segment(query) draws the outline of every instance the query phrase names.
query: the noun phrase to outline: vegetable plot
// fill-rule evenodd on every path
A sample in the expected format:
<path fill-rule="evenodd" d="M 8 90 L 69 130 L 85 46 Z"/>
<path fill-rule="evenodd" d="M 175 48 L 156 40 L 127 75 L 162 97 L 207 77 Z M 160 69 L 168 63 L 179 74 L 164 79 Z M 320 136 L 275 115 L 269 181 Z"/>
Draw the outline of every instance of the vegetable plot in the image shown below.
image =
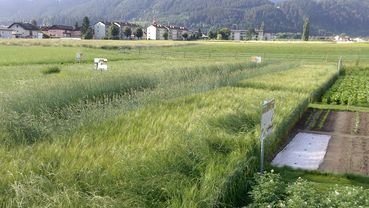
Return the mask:
<path fill-rule="evenodd" d="M 369 69 L 345 69 L 343 77 L 342 75 L 328 92 L 322 97 L 322 102 L 327 104 L 342 105 L 368 106 L 369 106 Z"/>

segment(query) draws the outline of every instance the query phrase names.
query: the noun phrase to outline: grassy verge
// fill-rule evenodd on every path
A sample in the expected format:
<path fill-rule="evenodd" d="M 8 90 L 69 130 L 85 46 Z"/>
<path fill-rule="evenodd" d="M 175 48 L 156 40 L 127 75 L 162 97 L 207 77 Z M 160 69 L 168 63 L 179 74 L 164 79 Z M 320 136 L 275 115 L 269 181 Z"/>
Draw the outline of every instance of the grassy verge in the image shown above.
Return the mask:
<path fill-rule="evenodd" d="M 277 173 L 281 174 L 282 178 L 287 182 L 292 182 L 296 180 L 300 177 L 311 182 L 314 182 L 318 188 L 322 191 L 324 191 L 337 185 L 340 186 L 356 186 L 360 187 L 369 188 L 369 177 L 352 174 L 339 174 L 323 173 L 316 171 L 311 171 L 297 170 L 289 168 L 278 168 L 272 167 Z"/>
<path fill-rule="evenodd" d="M 311 108 L 323 110 L 343 111 L 360 112 L 369 112 L 369 108 L 367 107 L 350 106 L 340 105 L 323 104 L 319 103 L 311 103 L 310 105 L 309 103 L 309 108 Z"/>

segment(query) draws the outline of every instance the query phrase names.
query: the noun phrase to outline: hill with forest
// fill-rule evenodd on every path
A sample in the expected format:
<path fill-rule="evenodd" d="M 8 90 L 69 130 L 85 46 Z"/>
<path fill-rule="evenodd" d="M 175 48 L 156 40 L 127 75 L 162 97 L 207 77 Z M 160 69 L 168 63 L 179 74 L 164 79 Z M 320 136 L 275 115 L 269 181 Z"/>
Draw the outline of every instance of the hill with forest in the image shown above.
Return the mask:
<path fill-rule="evenodd" d="M 133 21 L 147 26 L 154 19 L 165 24 L 176 24 L 195 29 L 199 27 L 207 29 L 225 27 L 244 29 L 252 27 L 257 27 L 264 21 L 268 32 L 301 32 L 303 23 L 303 19 L 308 16 L 311 20 L 312 33 L 318 35 L 346 33 L 356 35 L 369 36 L 369 0 L 249 0 L 189 0 L 185 1 L 177 0 L 143 0 L 139 1 L 133 0 L 107 0 L 103 1 L 97 0 L 0 0 L 0 7 L 2 11 L 0 15 L 0 22 L 7 24 L 13 21 L 29 21 L 35 18 L 40 24 L 73 24 L 84 16 L 89 16 L 92 23 L 101 20 L 107 21 L 112 20 Z"/>

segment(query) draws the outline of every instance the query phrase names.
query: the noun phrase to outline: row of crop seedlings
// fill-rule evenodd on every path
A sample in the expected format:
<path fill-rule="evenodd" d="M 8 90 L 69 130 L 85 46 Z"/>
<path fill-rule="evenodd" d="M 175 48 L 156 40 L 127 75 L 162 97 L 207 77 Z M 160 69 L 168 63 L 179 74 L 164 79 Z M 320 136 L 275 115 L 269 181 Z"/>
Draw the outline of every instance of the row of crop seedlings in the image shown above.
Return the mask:
<path fill-rule="evenodd" d="M 269 80 L 269 84 L 254 88 L 238 86 L 221 88 L 207 93 L 199 94 L 157 104 L 127 114 L 103 123 L 86 127 L 69 139 L 68 143 L 63 140 L 56 140 L 51 147 L 49 143 L 39 144 L 33 151 L 32 161 L 28 162 L 27 158 L 16 158 L 27 163 L 47 164 L 50 157 L 58 166 L 54 169 L 35 169 L 32 175 L 53 175 L 53 180 L 36 181 L 44 177 L 37 177 L 33 179 L 37 189 L 47 193 L 32 192 L 32 187 L 22 200 L 25 204 L 43 206 L 41 196 L 54 195 L 53 201 L 75 203 L 81 200 L 81 193 L 95 193 L 83 195 L 83 200 L 103 206 L 140 207 L 238 207 L 249 203 L 247 194 L 250 189 L 250 179 L 258 168 L 261 101 L 274 98 L 276 102 L 276 108 L 274 120 L 274 132 L 267 147 L 269 158 L 273 155 L 287 133 L 307 108 L 308 101 L 315 92 L 324 88 L 335 78 L 335 67 L 311 67 L 309 74 L 317 74 L 325 76 L 311 76 L 301 77 L 309 67 L 304 66 L 284 72 L 259 76 L 249 80 L 255 82 Z M 4 160 L 2 165 L 10 172 L 19 173 L 31 164 L 14 167 L 6 163 L 16 164 L 11 160 Z M 29 178 L 20 173 L 10 177 L 20 186 L 29 187 Z M 64 182 L 67 188 L 73 184 L 74 189 L 68 194 L 66 199 L 60 198 L 66 195 L 56 193 L 64 188 L 49 188 L 56 186 L 60 187 Z M 12 192 L 4 198 L 0 197 L 0 201 L 16 199 L 17 195 Z M 0 178 L 2 186 L 12 182 L 7 178 Z M 109 200 L 104 201 L 105 197 L 96 198 L 96 194 L 109 196 Z M 297 90 L 301 84 L 308 87 L 305 91 Z M 283 83 L 283 89 L 271 90 L 274 86 L 280 88 Z"/>
<path fill-rule="evenodd" d="M 342 75 L 327 93 L 324 94 L 322 98 L 322 102 L 326 104 L 343 105 L 369 106 L 369 68 L 345 68 Z"/>

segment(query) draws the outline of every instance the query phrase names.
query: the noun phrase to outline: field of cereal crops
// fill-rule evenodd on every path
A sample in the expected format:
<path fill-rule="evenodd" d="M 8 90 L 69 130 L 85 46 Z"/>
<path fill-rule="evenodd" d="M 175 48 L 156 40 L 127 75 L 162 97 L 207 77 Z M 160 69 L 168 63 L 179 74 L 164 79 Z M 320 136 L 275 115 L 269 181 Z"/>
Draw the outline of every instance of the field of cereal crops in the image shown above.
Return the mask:
<path fill-rule="evenodd" d="M 328 43 L 312 44 L 207 42 L 98 41 L 94 42 L 23 41 L 0 42 L 0 117 L 0 164 L 1 168 L 0 191 L 0 204 L 9 207 L 234 207 L 247 205 L 251 201 L 247 194 L 252 188 L 252 179 L 258 168 L 261 102 L 272 97 L 276 100 L 275 130 L 268 143 L 267 159 L 269 160 L 287 140 L 287 135 L 303 114 L 310 101 L 317 99 L 337 78 L 337 61 L 341 55 L 349 62 L 357 62 L 358 57 L 369 53 L 369 46 L 364 44 L 340 45 Z M 92 60 L 96 57 L 108 58 L 109 71 L 103 72 L 94 70 Z M 250 57 L 254 55 L 259 55 L 265 58 L 262 64 L 250 63 Z M 83 52 L 84 60 L 79 64 L 73 58 L 77 52 Z M 365 64 L 365 58 L 360 58 L 361 63 Z"/>

